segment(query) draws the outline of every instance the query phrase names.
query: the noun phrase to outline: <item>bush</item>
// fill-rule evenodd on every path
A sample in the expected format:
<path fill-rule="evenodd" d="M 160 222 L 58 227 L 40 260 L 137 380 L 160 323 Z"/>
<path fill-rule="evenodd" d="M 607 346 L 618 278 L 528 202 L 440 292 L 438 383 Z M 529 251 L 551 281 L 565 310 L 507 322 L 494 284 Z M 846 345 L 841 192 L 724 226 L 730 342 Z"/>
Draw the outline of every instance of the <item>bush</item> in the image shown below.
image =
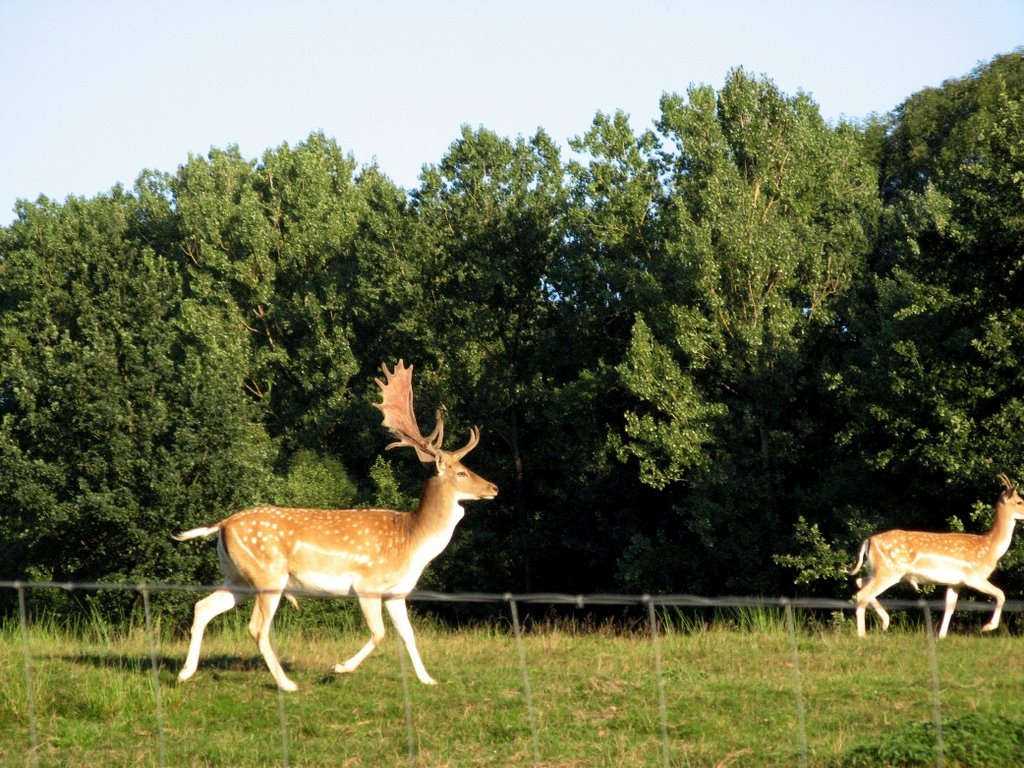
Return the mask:
<path fill-rule="evenodd" d="M 351 480 L 343 464 L 336 458 L 329 456 L 322 456 L 311 450 L 303 449 L 294 454 L 289 463 L 286 477 L 284 479 L 280 504 L 288 506 L 319 508 L 347 508 L 353 506 L 356 502 L 358 494 L 356 486 Z"/>
<path fill-rule="evenodd" d="M 1024 719 L 1012 719 L 1002 716 L 974 713 L 944 723 L 942 728 L 943 756 L 946 765 L 979 768 L 1001 768 L 1020 764 L 1024 753 Z M 878 768 L 882 766 L 931 766 L 936 764 L 937 740 L 935 722 L 901 725 L 876 744 L 856 747 L 833 764 L 837 768 Z"/>

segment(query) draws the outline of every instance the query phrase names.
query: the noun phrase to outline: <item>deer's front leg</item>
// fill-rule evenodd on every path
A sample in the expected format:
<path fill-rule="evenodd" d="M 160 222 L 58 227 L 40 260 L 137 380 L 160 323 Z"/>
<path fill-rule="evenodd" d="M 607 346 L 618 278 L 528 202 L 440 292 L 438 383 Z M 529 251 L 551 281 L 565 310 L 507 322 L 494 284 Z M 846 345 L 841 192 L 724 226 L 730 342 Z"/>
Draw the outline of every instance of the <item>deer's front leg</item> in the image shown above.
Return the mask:
<path fill-rule="evenodd" d="M 371 634 L 370 640 L 354 655 L 344 662 L 335 666 L 335 673 L 352 673 L 386 636 L 382 614 L 381 597 L 359 597 L 359 602 L 363 615 Z"/>
<path fill-rule="evenodd" d="M 1001 614 L 1005 601 L 1005 595 L 1002 590 L 986 580 L 967 584 L 975 589 L 994 598 L 996 602 L 996 605 L 992 616 L 989 622 L 982 627 L 982 631 L 988 632 L 997 629 L 1000 623 Z"/>
<path fill-rule="evenodd" d="M 424 684 L 433 685 L 437 683 L 426 671 L 417 649 L 414 634 L 408 617 L 406 603 L 404 598 L 394 598 L 386 602 L 387 609 L 398 634 L 403 640 L 418 678 Z"/>

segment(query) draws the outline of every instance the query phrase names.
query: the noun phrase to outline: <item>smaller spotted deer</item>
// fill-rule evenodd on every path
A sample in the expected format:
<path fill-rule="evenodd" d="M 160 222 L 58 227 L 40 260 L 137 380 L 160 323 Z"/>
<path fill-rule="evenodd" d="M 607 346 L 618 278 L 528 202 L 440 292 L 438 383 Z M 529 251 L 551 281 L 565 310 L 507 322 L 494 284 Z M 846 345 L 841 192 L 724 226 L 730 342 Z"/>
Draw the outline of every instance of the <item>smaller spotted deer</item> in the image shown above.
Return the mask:
<path fill-rule="evenodd" d="M 858 636 L 865 637 L 865 609 L 870 604 L 881 618 L 883 632 L 889 626 L 889 616 L 877 599 L 878 595 L 902 580 L 906 580 L 916 588 L 919 582 L 947 585 L 944 616 L 938 634 L 940 638 L 945 637 L 957 601 L 959 587 L 966 586 L 995 598 L 996 606 L 990 621 L 983 628 L 984 632 L 998 628 L 1005 597 L 1003 591 L 987 580 L 1009 547 L 1016 521 L 1024 518 L 1024 501 L 1006 475 L 999 475 L 1005 487 L 995 504 L 995 519 L 991 530 L 984 534 L 943 533 L 891 530 L 871 536 L 861 544 L 856 565 L 847 573 L 856 575 L 867 558 L 870 579 L 865 584 L 858 578 L 855 610 Z"/>
<path fill-rule="evenodd" d="M 387 447 L 411 447 L 429 471 L 417 509 L 410 513 L 378 509 L 322 510 L 264 506 L 243 510 L 213 525 L 195 528 L 173 536 L 178 542 L 218 533 L 218 556 L 226 580 L 219 589 L 196 603 L 188 653 L 177 679 L 184 682 L 196 672 L 204 630 L 210 620 L 255 594 L 255 606 L 248 628 L 280 690 L 293 691 L 298 687 L 286 676 L 270 643 L 270 627 L 282 596 L 295 602 L 288 589 L 312 590 L 329 595 L 357 595 L 372 638 L 351 658 L 335 667 L 335 673 L 353 672 L 384 638 L 385 630 L 381 610 L 383 601 L 398 633 L 403 640 L 419 680 L 427 684 L 436 683 L 426 671 L 417 650 L 405 602 L 427 564 L 445 549 L 464 513 L 462 501 L 495 498 L 498 488 L 469 470 L 460 460 L 479 443 L 479 430 L 473 427 L 468 444 L 456 451 L 442 450 L 443 421 L 439 418 L 432 434 L 422 437 L 413 410 L 412 369 L 400 360 L 393 372 L 384 367 L 385 381 L 376 380 L 382 391 L 382 402 L 376 405 L 384 414 L 383 425 L 398 439 Z"/>

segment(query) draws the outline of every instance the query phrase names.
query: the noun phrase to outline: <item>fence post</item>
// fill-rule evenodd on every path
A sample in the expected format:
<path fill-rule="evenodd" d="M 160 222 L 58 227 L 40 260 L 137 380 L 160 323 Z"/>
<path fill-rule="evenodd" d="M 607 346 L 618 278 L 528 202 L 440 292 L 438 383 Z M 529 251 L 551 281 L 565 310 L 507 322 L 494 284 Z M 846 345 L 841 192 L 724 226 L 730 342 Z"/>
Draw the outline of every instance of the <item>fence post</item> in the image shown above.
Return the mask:
<path fill-rule="evenodd" d="M 783 598 L 782 603 L 785 609 L 785 619 L 791 645 L 797 713 L 797 719 L 800 753 L 800 766 L 804 768 L 808 767 L 808 747 L 806 729 L 805 711 L 799 660 L 798 647 L 794 616 L 792 605 L 788 599 Z"/>
<path fill-rule="evenodd" d="M 514 635 L 516 643 L 523 680 L 525 698 L 527 705 L 531 736 L 533 756 L 533 763 L 535 767 L 540 766 L 540 756 L 538 732 L 533 703 L 525 651 L 519 619 L 516 601 L 511 594 L 505 593 L 504 598 L 509 602 L 513 623 Z"/>
<path fill-rule="evenodd" d="M 647 594 L 641 596 L 641 600 L 647 604 L 653 651 L 658 697 L 659 712 L 662 735 L 662 760 L 664 768 L 670 768 L 670 755 L 665 687 L 665 681 L 662 669 L 662 663 L 656 615 L 653 599 Z"/>
<path fill-rule="evenodd" d="M 403 693 L 408 745 L 408 765 L 413 768 L 418 764 L 418 742 L 414 724 L 412 699 L 409 678 L 404 650 L 404 643 L 394 643 L 398 657 L 403 687 Z"/>
<path fill-rule="evenodd" d="M 936 768 L 944 768 L 944 750 L 943 721 L 941 707 L 941 697 L 937 657 L 936 640 L 930 608 L 926 600 L 922 598 L 919 602 L 923 609 L 928 643 L 934 700 L 934 720 L 936 728 Z"/>
<path fill-rule="evenodd" d="M 30 748 L 28 759 L 30 765 L 38 768 L 39 763 L 34 690 L 31 669 L 29 636 L 24 589 L 24 585 L 19 582 L 14 582 L 18 594 L 19 614 L 22 638 L 24 669 L 29 720 Z"/>
<path fill-rule="evenodd" d="M 149 648 L 155 706 L 155 714 L 157 722 L 158 765 L 163 768 L 167 765 L 163 723 L 162 701 L 159 677 L 159 664 L 155 639 L 149 595 L 146 585 L 142 584 L 138 586 L 142 596 L 144 610 L 146 633 Z"/>
<path fill-rule="evenodd" d="M 289 768 L 289 740 L 285 694 L 280 688 L 277 688 L 279 722 L 281 729 L 282 757 L 282 764 L 283 768 Z"/>

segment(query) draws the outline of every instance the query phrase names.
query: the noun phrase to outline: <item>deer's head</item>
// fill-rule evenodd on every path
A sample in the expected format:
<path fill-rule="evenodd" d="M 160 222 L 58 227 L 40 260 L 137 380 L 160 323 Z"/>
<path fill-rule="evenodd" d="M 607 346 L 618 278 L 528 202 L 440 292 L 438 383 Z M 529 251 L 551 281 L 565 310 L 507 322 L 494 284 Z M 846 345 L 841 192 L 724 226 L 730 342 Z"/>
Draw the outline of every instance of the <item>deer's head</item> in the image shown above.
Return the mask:
<path fill-rule="evenodd" d="M 497 486 L 475 474 L 462 463 L 462 458 L 475 448 L 480 438 L 479 427 L 471 427 L 469 440 L 462 448 L 452 451 L 443 450 L 444 423 L 439 410 L 436 416 L 436 424 L 432 432 L 425 437 L 421 434 L 413 407 L 412 366 L 406 366 L 400 359 L 392 372 L 383 364 L 384 380 L 376 380 L 382 391 L 382 402 L 374 405 L 383 412 L 383 424 L 397 440 L 386 448 L 409 447 L 414 449 L 421 463 L 452 488 L 458 500 L 486 499 L 495 497 L 498 492 Z"/>
<path fill-rule="evenodd" d="M 1024 519 L 1024 499 L 1020 495 L 1017 486 L 1011 482 L 1005 473 L 998 476 L 1004 485 L 1004 489 L 997 503 L 1006 506 L 1010 511 L 1013 519 L 1018 520 Z"/>

